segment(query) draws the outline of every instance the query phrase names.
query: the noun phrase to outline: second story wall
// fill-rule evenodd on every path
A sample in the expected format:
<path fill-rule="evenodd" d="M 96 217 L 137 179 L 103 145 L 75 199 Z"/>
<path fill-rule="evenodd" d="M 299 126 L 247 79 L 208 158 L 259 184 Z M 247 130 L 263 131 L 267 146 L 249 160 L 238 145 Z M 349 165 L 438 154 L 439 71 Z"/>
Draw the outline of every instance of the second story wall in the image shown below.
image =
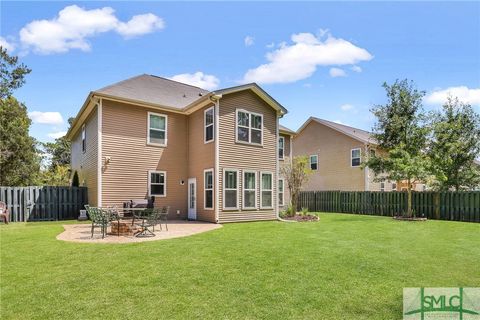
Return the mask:
<path fill-rule="evenodd" d="M 304 189 L 310 191 L 332 190 L 355 191 L 360 191 L 365 190 L 365 172 L 359 167 L 351 167 L 351 150 L 355 148 L 360 148 L 363 157 L 364 151 L 364 144 L 348 136 L 315 121 L 312 121 L 298 134 L 294 137 L 293 144 L 293 156 L 303 155 L 307 156 L 314 155 L 318 155 L 318 169 L 314 171 Z"/>

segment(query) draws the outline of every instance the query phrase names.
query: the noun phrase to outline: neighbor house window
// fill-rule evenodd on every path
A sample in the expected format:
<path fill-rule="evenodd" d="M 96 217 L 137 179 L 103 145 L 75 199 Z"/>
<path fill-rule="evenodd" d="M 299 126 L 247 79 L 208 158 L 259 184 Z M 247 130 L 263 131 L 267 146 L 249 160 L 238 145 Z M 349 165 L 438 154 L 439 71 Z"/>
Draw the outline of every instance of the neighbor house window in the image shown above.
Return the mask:
<path fill-rule="evenodd" d="M 82 145 L 82 152 L 85 152 L 86 150 L 86 133 L 85 124 L 83 124 L 82 127 L 81 131 Z"/>
<path fill-rule="evenodd" d="M 257 205 L 256 186 L 256 172 L 254 171 L 243 171 L 243 193 L 244 191 L 243 198 L 243 209 L 255 209 Z"/>
<path fill-rule="evenodd" d="M 261 208 L 272 208 L 273 206 L 273 184 L 272 173 L 268 173 L 262 172 L 261 175 Z"/>
<path fill-rule="evenodd" d="M 385 191 L 385 183 L 383 182 L 381 182 L 380 187 L 380 191 L 383 191 L 381 192 Z"/>
<path fill-rule="evenodd" d="M 310 158 L 310 169 L 313 170 L 317 170 L 318 168 L 318 155 L 311 155 Z"/>
<path fill-rule="evenodd" d="M 166 172 L 164 171 L 149 171 L 148 182 L 148 192 L 149 196 L 160 196 L 162 197 L 166 196 Z"/>
<path fill-rule="evenodd" d="M 397 190 L 397 184 L 396 183 L 392 183 L 392 190 L 395 191 Z"/>
<path fill-rule="evenodd" d="M 279 179 L 278 186 L 278 204 L 279 206 L 283 206 L 284 204 L 284 179 Z"/>
<path fill-rule="evenodd" d="M 204 208 L 207 209 L 213 209 L 213 169 L 209 169 L 204 171 Z"/>
<path fill-rule="evenodd" d="M 165 146 L 167 145 L 167 116 L 165 115 L 148 112 L 148 131 L 147 142 L 154 145 Z"/>
<path fill-rule="evenodd" d="M 279 137 L 279 148 L 278 152 L 279 156 L 279 159 L 284 159 L 284 152 L 285 142 L 285 138 L 283 137 Z"/>
<path fill-rule="evenodd" d="M 224 187 L 224 209 L 238 209 L 238 170 L 228 169 L 224 169 L 224 179 L 223 183 Z"/>
<path fill-rule="evenodd" d="M 206 143 L 214 140 L 214 106 L 210 108 L 206 109 L 204 113 L 204 127 L 205 125 L 204 132 L 204 142 Z"/>
<path fill-rule="evenodd" d="M 245 111 L 243 110 L 237 110 L 237 126 L 236 131 L 237 141 L 255 144 L 262 144 L 263 115 Z"/>
<path fill-rule="evenodd" d="M 352 167 L 356 167 L 360 166 L 361 160 L 361 150 L 360 148 L 356 148 L 351 150 L 351 165 Z"/>

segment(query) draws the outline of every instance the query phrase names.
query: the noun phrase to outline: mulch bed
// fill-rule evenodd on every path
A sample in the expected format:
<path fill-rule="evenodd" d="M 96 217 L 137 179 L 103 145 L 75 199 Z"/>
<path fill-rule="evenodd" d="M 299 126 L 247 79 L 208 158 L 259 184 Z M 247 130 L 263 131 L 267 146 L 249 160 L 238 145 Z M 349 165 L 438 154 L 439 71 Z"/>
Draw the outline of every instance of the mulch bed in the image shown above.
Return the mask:
<path fill-rule="evenodd" d="M 286 217 L 282 219 L 286 220 L 302 222 L 314 222 L 319 221 L 319 217 L 315 215 L 301 215 L 295 214 L 297 215 L 290 217 Z"/>
<path fill-rule="evenodd" d="M 397 220 L 406 221 L 427 221 L 427 218 L 423 217 L 413 217 L 397 216 L 392 217 Z"/>

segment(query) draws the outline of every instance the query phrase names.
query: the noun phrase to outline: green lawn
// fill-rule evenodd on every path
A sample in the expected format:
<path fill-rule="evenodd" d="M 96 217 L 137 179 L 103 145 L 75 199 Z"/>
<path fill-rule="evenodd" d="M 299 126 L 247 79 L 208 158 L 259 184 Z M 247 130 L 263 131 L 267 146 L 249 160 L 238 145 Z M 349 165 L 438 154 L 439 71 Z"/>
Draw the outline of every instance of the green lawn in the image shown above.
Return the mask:
<path fill-rule="evenodd" d="M 398 222 L 390 218 L 340 214 L 321 214 L 320 223 L 293 223 L 271 222 L 229 224 L 220 229 L 191 237 L 124 245 L 78 244 L 59 241 L 54 237 L 63 230 L 60 223 L 36 223 L 1 225 L 1 319 L 88 319 L 92 318 L 113 319 L 197 319 L 397 319 L 401 317 L 403 287 L 435 287 L 480 286 L 480 224 L 438 221 L 418 222 Z"/>

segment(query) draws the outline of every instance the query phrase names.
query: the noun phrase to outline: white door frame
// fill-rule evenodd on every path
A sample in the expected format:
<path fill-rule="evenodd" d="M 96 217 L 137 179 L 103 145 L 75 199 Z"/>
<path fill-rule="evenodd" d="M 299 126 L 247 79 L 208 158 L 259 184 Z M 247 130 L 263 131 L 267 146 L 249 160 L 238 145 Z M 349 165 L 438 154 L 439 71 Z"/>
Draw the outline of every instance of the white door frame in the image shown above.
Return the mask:
<path fill-rule="evenodd" d="M 188 219 L 191 220 L 196 220 L 197 218 L 197 193 L 196 178 L 189 178 L 188 181 L 188 201 L 187 205 L 188 211 Z M 194 190 L 193 199 L 193 204 L 191 197 L 192 197 L 191 190 L 191 185 L 193 185 Z M 191 204 L 192 205 L 194 206 L 192 208 Z"/>

